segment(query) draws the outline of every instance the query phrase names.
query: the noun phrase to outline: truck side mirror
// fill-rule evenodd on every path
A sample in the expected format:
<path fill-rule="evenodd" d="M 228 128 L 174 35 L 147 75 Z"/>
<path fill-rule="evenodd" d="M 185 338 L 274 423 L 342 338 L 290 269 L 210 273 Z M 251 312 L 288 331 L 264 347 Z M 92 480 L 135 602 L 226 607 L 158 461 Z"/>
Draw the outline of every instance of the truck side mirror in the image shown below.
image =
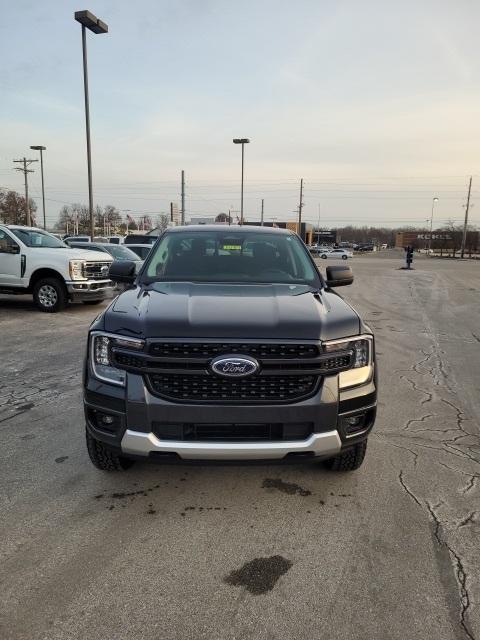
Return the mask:
<path fill-rule="evenodd" d="M 124 283 L 131 284 L 134 282 L 136 275 L 135 271 L 136 269 L 136 263 L 133 261 L 118 260 L 114 260 L 111 265 L 109 271 L 109 276 L 112 281 L 119 283 Z"/>
<path fill-rule="evenodd" d="M 327 266 L 326 271 L 327 276 L 326 283 L 328 287 L 337 287 L 344 286 L 352 284 L 354 279 L 352 270 L 351 270 L 350 266 L 345 266 Z"/>

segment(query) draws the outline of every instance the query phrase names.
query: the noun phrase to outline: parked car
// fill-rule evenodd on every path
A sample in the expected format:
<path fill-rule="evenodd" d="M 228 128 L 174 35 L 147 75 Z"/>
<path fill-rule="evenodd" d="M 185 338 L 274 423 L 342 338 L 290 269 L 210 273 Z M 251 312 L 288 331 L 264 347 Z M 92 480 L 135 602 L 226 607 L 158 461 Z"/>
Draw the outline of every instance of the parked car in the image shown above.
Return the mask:
<path fill-rule="evenodd" d="M 91 237 L 86 235 L 82 236 L 83 235 L 66 235 L 68 236 L 64 236 L 63 240 L 66 244 L 70 244 L 70 242 L 77 242 L 88 243 L 91 241 Z"/>
<path fill-rule="evenodd" d="M 128 248 L 137 254 L 137 255 L 141 260 L 145 260 L 149 254 L 151 249 L 153 245 L 151 244 L 128 244 Z"/>
<path fill-rule="evenodd" d="M 137 272 L 143 264 L 143 259 L 140 259 L 136 253 L 126 246 L 107 243 L 85 243 L 71 242 L 70 246 L 74 248 L 82 248 L 91 251 L 100 251 L 108 254 L 115 260 L 131 261 L 135 262 Z"/>
<path fill-rule="evenodd" d="M 355 311 L 332 288 L 351 284 L 354 278 L 348 265 L 328 265 L 324 279 L 299 236 L 285 229 L 210 226 L 170 227 L 150 253 L 140 274 L 135 274 L 134 263 L 115 261 L 109 271 L 114 281 L 130 285 L 92 324 L 88 335 L 84 385 L 87 448 L 93 465 L 105 471 L 124 470 L 136 459 L 180 460 L 324 460 L 332 470 L 347 471 L 359 468 L 365 456 L 368 436 L 375 421 L 377 390 L 374 339 L 371 331 Z"/>
<path fill-rule="evenodd" d="M 103 300 L 113 289 L 113 284 L 109 277 L 109 269 L 113 259 L 110 255 L 97 251 L 93 252 L 85 249 L 73 249 L 60 240 L 42 229 L 16 225 L 0 225 L 0 292 L 11 294 L 32 294 L 37 307 L 43 312 L 56 312 L 62 310 L 69 301 L 81 301 L 86 304 L 96 304 Z"/>
<path fill-rule="evenodd" d="M 324 259 L 333 258 L 337 258 L 346 260 L 349 258 L 353 258 L 353 253 L 345 249 L 336 248 L 338 249 L 332 249 L 321 252 L 318 254 L 320 258 Z"/>
<path fill-rule="evenodd" d="M 330 251 L 332 247 L 314 245 L 311 247 L 309 247 L 309 250 L 312 255 L 317 255 L 321 253 Z"/>
<path fill-rule="evenodd" d="M 153 245 L 158 240 L 158 236 L 149 235 L 143 234 L 131 234 L 126 236 L 124 240 L 124 244 L 130 245 L 131 244 L 144 244 Z"/>

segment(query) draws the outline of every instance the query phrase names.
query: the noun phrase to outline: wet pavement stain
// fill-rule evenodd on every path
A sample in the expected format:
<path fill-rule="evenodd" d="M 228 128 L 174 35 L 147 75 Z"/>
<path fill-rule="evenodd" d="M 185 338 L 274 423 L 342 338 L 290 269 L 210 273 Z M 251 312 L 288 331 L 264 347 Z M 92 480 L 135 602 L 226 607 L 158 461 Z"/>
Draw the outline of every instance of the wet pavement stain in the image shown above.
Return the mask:
<path fill-rule="evenodd" d="M 254 595 L 262 595 L 272 590 L 279 578 L 287 572 L 292 567 L 292 562 L 279 555 L 268 557 L 258 558 L 246 563 L 238 570 L 232 571 L 228 576 L 224 578 L 224 582 L 232 586 L 242 586 L 249 592 Z"/>
<path fill-rule="evenodd" d="M 295 483 L 289 483 L 285 482 L 280 479 L 264 479 L 262 484 L 262 488 L 269 488 L 276 489 L 284 493 L 291 495 L 297 494 L 301 496 L 307 496 L 311 495 L 311 491 L 308 490 Z"/>
<path fill-rule="evenodd" d="M 55 460 L 56 463 L 62 463 L 70 457 L 68 456 L 59 456 L 61 457 L 57 457 Z"/>
<path fill-rule="evenodd" d="M 23 412 L 31 409 L 35 407 L 35 404 L 33 403 L 27 403 L 22 405 L 18 405 L 14 408 L 19 412 Z"/>

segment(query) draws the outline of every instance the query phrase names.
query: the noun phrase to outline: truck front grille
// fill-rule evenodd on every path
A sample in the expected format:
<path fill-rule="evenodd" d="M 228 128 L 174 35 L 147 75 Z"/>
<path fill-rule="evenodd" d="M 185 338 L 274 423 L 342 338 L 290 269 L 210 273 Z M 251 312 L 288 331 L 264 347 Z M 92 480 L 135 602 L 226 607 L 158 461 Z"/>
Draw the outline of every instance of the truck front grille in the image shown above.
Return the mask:
<path fill-rule="evenodd" d="M 155 342 L 150 345 L 149 352 L 152 356 L 174 358 L 211 358 L 221 355 L 241 354 L 258 358 L 281 359 L 314 358 L 319 355 L 319 347 L 313 344 L 287 343 L 256 343 L 224 342 L 220 343 L 180 342 Z"/>
<path fill-rule="evenodd" d="M 205 402 L 234 404 L 281 403 L 298 401 L 314 393 L 319 377 L 314 375 L 254 375 L 244 379 L 222 378 L 207 372 L 203 374 L 189 374 L 185 375 L 172 373 L 149 374 L 147 378 L 152 393 L 169 400 L 184 402 Z"/>
<path fill-rule="evenodd" d="M 244 404 L 257 404 L 294 403 L 309 397 L 315 393 L 322 378 L 350 368 L 352 364 L 353 350 L 347 350 L 331 353 L 324 352 L 319 344 L 288 341 L 281 343 L 272 341 L 258 342 L 231 341 L 219 342 L 205 340 L 187 341 L 174 340 L 149 340 L 144 352 L 133 352 L 116 347 L 112 349 L 112 358 L 115 366 L 143 376 L 152 394 L 177 403 Z M 243 378 L 222 377 L 211 370 L 212 359 L 226 354 L 252 356 L 258 361 L 260 369 L 254 374 Z"/>
<path fill-rule="evenodd" d="M 177 441 L 203 441 L 226 442 L 291 441 L 302 441 L 308 438 L 313 432 L 313 424 L 309 422 L 289 423 L 284 424 L 280 423 L 252 424 L 168 423 L 152 422 L 152 429 L 156 436 L 162 440 Z"/>
<path fill-rule="evenodd" d="M 84 266 L 83 273 L 86 278 L 92 280 L 108 279 L 109 275 L 109 270 L 111 262 L 106 261 L 104 262 L 86 262 Z"/>

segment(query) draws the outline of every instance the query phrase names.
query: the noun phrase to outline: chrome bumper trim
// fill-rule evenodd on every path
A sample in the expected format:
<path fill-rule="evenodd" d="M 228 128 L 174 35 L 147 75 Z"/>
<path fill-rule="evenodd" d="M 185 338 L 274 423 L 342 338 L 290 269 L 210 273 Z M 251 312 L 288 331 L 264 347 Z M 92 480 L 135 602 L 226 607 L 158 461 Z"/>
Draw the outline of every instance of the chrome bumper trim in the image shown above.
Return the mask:
<path fill-rule="evenodd" d="M 213 460 L 244 460 L 281 459 L 290 453 L 304 453 L 311 452 L 316 456 L 333 456 L 340 452 L 341 442 L 339 435 L 336 430 L 323 433 L 314 433 L 307 439 L 303 441 L 269 442 L 239 442 L 235 443 L 219 442 L 193 442 L 160 440 L 152 433 L 145 433 L 127 430 L 122 438 L 121 447 L 123 453 L 133 455 L 148 456 L 151 452 L 176 453 L 182 459 Z"/>

